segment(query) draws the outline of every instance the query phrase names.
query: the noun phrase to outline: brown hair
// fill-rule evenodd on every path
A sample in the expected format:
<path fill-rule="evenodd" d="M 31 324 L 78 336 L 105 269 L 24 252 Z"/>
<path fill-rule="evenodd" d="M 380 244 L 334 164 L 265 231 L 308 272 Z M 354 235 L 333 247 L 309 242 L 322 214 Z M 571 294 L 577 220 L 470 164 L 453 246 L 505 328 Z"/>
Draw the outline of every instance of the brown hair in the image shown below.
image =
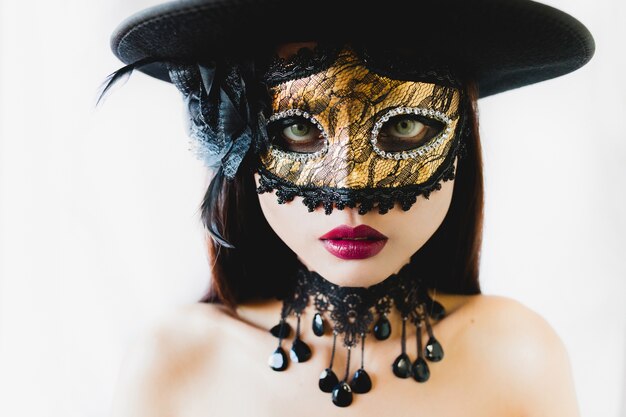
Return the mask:
<path fill-rule="evenodd" d="M 231 308 L 244 301 L 280 297 L 289 288 L 297 262 L 296 256 L 274 232 L 267 222 L 260 207 L 253 177 L 254 158 L 248 154 L 239 168 L 239 173 L 232 181 L 226 181 L 220 169 L 215 175 L 205 194 L 201 209 L 202 222 L 213 238 L 209 239 L 208 248 L 213 270 L 208 292 L 200 301 L 221 303 Z M 428 287 L 447 293 L 466 294 L 480 293 L 479 277 L 479 260 L 482 237 L 483 209 L 483 180 L 481 151 L 478 128 L 477 88 L 475 83 L 468 83 L 466 90 L 470 104 L 469 115 L 469 133 L 465 138 L 465 156 L 458 159 L 453 195 L 449 210 L 441 225 L 423 247 L 413 255 L 411 262 L 419 264 L 423 280 Z"/>

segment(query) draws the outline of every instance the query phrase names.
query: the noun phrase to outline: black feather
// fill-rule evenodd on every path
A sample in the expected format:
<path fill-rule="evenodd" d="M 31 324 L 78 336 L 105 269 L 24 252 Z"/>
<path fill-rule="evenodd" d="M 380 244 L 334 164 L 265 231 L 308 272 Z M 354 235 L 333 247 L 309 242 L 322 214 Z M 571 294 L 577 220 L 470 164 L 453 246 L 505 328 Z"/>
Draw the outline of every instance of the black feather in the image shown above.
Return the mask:
<path fill-rule="evenodd" d="M 162 62 L 163 60 L 158 58 L 148 57 L 137 61 L 127 65 L 110 74 L 105 80 L 100 87 L 96 105 L 97 107 L 105 97 L 111 88 L 112 87 L 123 79 L 128 79 L 134 70 L 156 62 Z"/>

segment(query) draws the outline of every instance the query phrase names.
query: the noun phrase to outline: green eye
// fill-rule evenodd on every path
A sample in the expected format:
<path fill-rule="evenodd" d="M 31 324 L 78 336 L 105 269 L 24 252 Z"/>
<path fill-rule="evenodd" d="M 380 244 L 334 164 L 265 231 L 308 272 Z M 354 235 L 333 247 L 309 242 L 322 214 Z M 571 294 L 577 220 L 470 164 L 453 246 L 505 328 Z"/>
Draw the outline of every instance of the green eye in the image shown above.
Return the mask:
<path fill-rule="evenodd" d="M 377 136 L 377 145 L 380 150 L 387 152 L 398 152 L 416 149 L 435 137 L 442 132 L 445 127 L 445 123 L 439 120 L 421 115 L 410 114 L 412 115 L 401 115 L 390 117 L 389 120 L 378 122 L 382 124 Z"/>
<path fill-rule="evenodd" d="M 313 153 L 322 150 L 326 141 L 321 125 L 315 120 L 311 120 L 309 115 L 304 116 L 302 111 L 298 114 L 294 115 L 295 111 L 291 110 L 286 112 L 288 117 L 283 117 L 279 112 L 278 116 L 273 116 L 276 120 L 271 120 L 268 126 L 268 132 L 272 140 L 273 146 L 281 150 L 300 153 Z"/>
<path fill-rule="evenodd" d="M 311 130 L 311 126 L 307 124 L 301 123 L 297 123 L 287 127 L 283 130 L 283 134 L 289 139 L 294 140 L 301 140 L 306 139 Z"/>
<path fill-rule="evenodd" d="M 426 128 L 424 124 L 420 123 L 419 121 L 408 118 L 404 118 L 399 121 L 393 125 L 390 133 L 396 136 L 410 138 L 414 137 L 418 135 Z"/>

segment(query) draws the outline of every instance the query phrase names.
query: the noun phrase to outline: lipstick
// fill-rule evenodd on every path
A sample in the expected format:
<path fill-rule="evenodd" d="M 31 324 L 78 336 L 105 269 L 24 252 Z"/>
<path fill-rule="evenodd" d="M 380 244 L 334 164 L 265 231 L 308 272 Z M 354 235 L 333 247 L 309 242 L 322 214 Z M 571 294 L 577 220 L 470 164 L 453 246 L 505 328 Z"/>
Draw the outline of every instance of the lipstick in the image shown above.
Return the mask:
<path fill-rule="evenodd" d="M 338 258 L 349 260 L 370 258 L 376 255 L 382 250 L 386 243 L 388 238 L 384 235 L 376 230 L 366 225 L 360 225 L 354 228 L 346 225 L 342 225 L 333 229 L 319 238 L 322 242 L 326 250 Z"/>

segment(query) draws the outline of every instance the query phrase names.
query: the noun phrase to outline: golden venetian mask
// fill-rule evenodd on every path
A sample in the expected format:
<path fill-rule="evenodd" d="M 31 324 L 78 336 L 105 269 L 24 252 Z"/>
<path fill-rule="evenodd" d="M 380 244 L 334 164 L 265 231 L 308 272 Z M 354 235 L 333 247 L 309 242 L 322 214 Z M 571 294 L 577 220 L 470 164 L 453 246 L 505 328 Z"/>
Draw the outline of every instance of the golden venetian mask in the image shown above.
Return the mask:
<path fill-rule="evenodd" d="M 340 208 L 359 204 L 366 209 L 371 208 L 372 202 L 380 202 L 381 198 L 369 198 L 376 195 L 383 196 L 399 191 L 414 195 L 453 176 L 453 160 L 457 149 L 461 118 L 461 90 L 433 83 L 397 80 L 372 72 L 352 50 L 346 48 L 341 51 L 332 65 L 323 71 L 301 78 L 280 83 L 270 89 L 273 113 L 269 119 L 268 132 L 271 139 L 270 147 L 260 155 L 261 192 L 271 189 L 282 189 L 278 200 L 288 201 L 295 195 L 303 195 L 310 210 L 322 203 L 328 209 L 333 203 Z M 390 208 L 389 204 L 384 204 L 381 213 Z M 371 202 L 363 206 L 363 198 Z"/>

